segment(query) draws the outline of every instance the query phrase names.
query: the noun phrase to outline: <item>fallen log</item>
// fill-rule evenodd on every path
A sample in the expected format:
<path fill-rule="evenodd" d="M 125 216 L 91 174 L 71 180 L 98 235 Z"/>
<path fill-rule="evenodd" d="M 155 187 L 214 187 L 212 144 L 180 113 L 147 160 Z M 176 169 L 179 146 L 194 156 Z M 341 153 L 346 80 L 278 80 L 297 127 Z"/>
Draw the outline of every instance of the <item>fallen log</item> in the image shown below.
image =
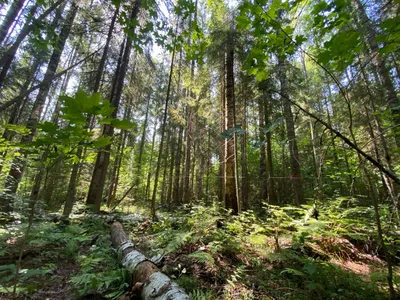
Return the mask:
<path fill-rule="evenodd" d="M 117 249 L 118 257 L 124 267 L 128 270 L 131 275 L 131 283 L 134 287 L 134 291 L 141 295 L 141 298 L 145 300 L 149 299 L 166 300 L 187 300 L 191 298 L 175 283 L 167 276 L 159 271 L 158 267 L 141 253 L 135 249 L 133 244 L 124 231 L 121 223 L 115 221 L 111 226 L 111 237 L 113 247 Z"/>

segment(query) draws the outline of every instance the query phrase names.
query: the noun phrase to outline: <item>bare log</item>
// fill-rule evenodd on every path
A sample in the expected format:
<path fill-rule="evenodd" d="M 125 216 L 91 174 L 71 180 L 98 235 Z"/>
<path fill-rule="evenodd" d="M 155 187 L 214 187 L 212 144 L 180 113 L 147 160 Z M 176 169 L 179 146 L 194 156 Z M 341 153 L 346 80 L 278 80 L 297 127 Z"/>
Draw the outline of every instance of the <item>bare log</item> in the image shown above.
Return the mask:
<path fill-rule="evenodd" d="M 111 237 L 113 247 L 117 249 L 118 257 L 122 264 L 129 272 L 132 276 L 132 286 L 139 287 L 141 289 L 140 293 L 142 299 L 173 300 L 189 300 L 190 298 L 182 289 L 167 276 L 159 271 L 159 270 L 155 264 L 138 251 L 134 249 L 134 245 L 125 233 L 121 224 L 116 221 L 111 226 Z"/>

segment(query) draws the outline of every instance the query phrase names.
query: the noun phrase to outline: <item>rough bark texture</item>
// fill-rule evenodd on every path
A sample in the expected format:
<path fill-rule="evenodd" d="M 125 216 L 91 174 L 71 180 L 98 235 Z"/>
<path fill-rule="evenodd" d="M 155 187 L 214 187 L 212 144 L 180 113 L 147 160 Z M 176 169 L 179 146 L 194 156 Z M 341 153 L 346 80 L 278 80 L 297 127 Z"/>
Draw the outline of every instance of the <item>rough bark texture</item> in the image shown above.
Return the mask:
<path fill-rule="evenodd" d="M 145 257 L 144 255 L 134 249 L 133 244 L 125 233 L 122 226 L 119 222 L 114 222 L 111 226 L 111 234 L 112 244 L 114 248 L 118 249 L 117 253 L 124 267 L 128 270 L 132 277 L 132 286 L 138 283 L 142 283 L 141 288 L 141 298 L 145 300 L 148 299 L 153 299 L 188 300 L 191 298 L 179 286 L 170 280 L 167 276 L 160 272 L 156 265 Z"/>
<path fill-rule="evenodd" d="M 287 93 L 288 90 L 287 83 L 285 61 L 279 61 L 279 74 L 281 86 L 282 101 L 283 105 L 286 124 L 287 137 L 289 141 L 290 162 L 291 170 L 290 181 L 291 179 L 293 187 L 294 195 L 294 204 L 299 205 L 305 203 L 302 182 L 300 164 L 298 149 L 295 132 L 293 114 L 291 108 L 291 103 L 286 99 L 288 98 Z"/>
<path fill-rule="evenodd" d="M 110 155 L 111 145 L 107 145 L 102 149 L 98 153 L 93 173 L 86 203 L 90 205 L 94 205 L 94 210 L 97 211 L 100 209 L 105 182 L 108 167 L 110 159 Z M 115 80 L 111 94 L 111 106 L 115 108 L 111 117 L 115 118 L 117 113 L 122 93 L 124 81 L 128 66 L 132 45 L 132 39 L 128 36 L 120 63 L 118 65 L 116 72 Z M 141 0 L 136 0 L 133 6 L 130 18 L 132 20 L 137 18 L 141 4 Z M 113 136 L 114 128 L 112 124 L 105 124 L 103 131 L 103 137 L 109 137 Z"/>

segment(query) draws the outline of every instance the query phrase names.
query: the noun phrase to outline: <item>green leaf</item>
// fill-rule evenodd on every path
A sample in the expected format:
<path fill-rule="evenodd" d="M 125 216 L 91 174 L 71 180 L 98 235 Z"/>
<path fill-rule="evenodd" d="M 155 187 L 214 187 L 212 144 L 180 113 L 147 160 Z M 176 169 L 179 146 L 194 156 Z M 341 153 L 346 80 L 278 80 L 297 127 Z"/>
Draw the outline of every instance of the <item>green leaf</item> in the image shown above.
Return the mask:
<path fill-rule="evenodd" d="M 124 129 L 128 130 L 134 128 L 135 126 L 135 124 L 134 124 L 128 120 L 125 119 L 121 120 L 117 119 L 113 119 L 111 122 L 114 126 L 115 128 L 120 129 Z"/>
<path fill-rule="evenodd" d="M 58 127 L 56 125 L 51 122 L 46 121 L 46 122 L 43 123 L 39 125 L 39 128 L 43 131 L 47 133 L 53 134 L 57 132 Z"/>
<path fill-rule="evenodd" d="M 264 129 L 264 132 L 267 133 L 272 131 L 273 130 L 281 124 L 284 119 L 283 117 L 280 117 L 278 118 L 272 122 L 269 126 Z"/>
<path fill-rule="evenodd" d="M 93 147 L 97 148 L 101 148 L 106 146 L 110 144 L 111 144 L 111 138 L 113 137 L 109 136 L 106 136 L 108 137 L 101 136 L 103 137 L 100 137 L 96 140 L 93 142 Z"/>

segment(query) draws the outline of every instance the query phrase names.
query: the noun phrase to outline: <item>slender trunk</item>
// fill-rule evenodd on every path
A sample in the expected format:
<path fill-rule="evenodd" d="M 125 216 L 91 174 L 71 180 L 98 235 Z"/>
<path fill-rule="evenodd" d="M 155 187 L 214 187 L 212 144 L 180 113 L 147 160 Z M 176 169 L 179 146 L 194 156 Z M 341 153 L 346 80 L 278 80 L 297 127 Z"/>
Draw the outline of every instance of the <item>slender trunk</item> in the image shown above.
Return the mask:
<path fill-rule="evenodd" d="M 67 39 L 77 12 L 78 8 L 75 3 L 73 3 L 60 33 L 57 44 L 54 49 L 47 68 L 46 73 L 43 79 L 42 84 L 35 101 L 27 123 L 27 127 L 30 131 L 30 133 L 22 138 L 22 143 L 28 143 L 32 142 L 43 108 L 57 68 Z M 5 189 L 8 196 L 15 194 L 18 188 L 19 183 L 22 177 L 24 169 L 23 159 L 19 156 L 13 163 L 10 170 L 9 175 L 6 181 Z M 22 157 L 26 157 L 26 152 Z M 63 1 L 57 1 L 61 3 Z"/>
<path fill-rule="evenodd" d="M 149 198 L 150 188 L 150 182 L 152 174 L 153 166 L 154 151 L 155 141 L 157 130 L 157 121 L 156 119 L 153 130 L 152 142 L 150 158 L 149 163 L 149 170 L 147 178 L 146 188 L 144 198 L 147 199 Z"/>
<path fill-rule="evenodd" d="M 24 4 L 24 0 L 14 0 L 10 6 L 10 7 L 1 25 L 0 26 L 0 45 L 1 45 L 6 37 L 9 30 L 11 26 L 16 19 L 17 16 L 22 8 Z"/>
<path fill-rule="evenodd" d="M 207 156 L 206 175 L 206 204 L 208 204 L 210 203 L 209 198 L 210 200 L 209 194 L 210 176 L 210 170 L 212 154 L 211 151 L 211 132 L 209 127 L 208 129 L 208 133 L 207 152 Z"/>
<path fill-rule="evenodd" d="M 221 132 L 225 132 L 227 130 L 225 121 L 226 111 L 226 79 L 225 77 L 226 69 L 225 52 L 224 55 L 222 67 L 220 77 L 221 92 L 220 98 L 221 96 L 220 115 L 220 128 Z M 225 201 L 225 170 L 226 165 L 225 156 L 225 140 L 221 138 L 219 153 L 219 201 L 223 204 Z"/>
<path fill-rule="evenodd" d="M 142 134 L 140 143 L 139 152 L 137 163 L 137 169 L 135 177 L 133 184 L 133 195 L 134 199 L 135 199 L 137 195 L 137 191 L 140 184 L 141 175 L 142 161 L 143 153 L 146 140 L 146 135 L 148 123 L 149 112 L 151 96 L 149 94 L 147 103 L 146 108 L 145 121 L 144 119 Z"/>
<path fill-rule="evenodd" d="M 226 165 L 225 170 L 225 209 L 232 209 L 234 214 L 238 214 L 239 210 L 239 206 L 237 196 L 237 190 L 235 176 L 235 146 L 234 144 L 235 140 L 233 135 L 225 140 L 225 161 Z M 231 41 L 228 49 L 226 60 L 226 129 L 233 129 L 235 125 L 235 109 L 234 86 L 234 60 L 233 37 L 230 37 Z"/>
<path fill-rule="evenodd" d="M 191 159 L 191 149 L 192 139 L 191 141 L 192 133 L 192 121 L 193 109 L 190 105 L 187 109 L 188 110 L 187 117 L 186 134 L 185 138 L 186 138 L 185 156 L 185 160 L 183 178 L 183 202 L 186 203 L 190 203 L 191 201 L 190 186 L 190 181 Z"/>
<path fill-rule="evenodd" d="M 286 100 L 288 92 L 286 72 L 286 62 L 280 59 L 279 64 L 279 77 L 281 85 L 281 94 L 284 95 L 282 100 L 283 104 L 285 118 L 286 124 L 287 135 L 289 142 L 290 163 L 291 169 L 291 175 L 290 177 L 292 182 L 294 193 L 294 202 L 297 206 L 305 203 L 304 193 L 303 190 L 301 173 L 299 156 L 297 143 L 294 124 L 293 115 L 290 102 Z"/>
<path fill-rule="evenodd" d="M 259 134 L 260 148 L 259 171 L 259 208 L 262 209 L 262 203 L 267 201 L 268 196 L 267 189 L 267 184 L 266 161 L 266 145 L 265 136 L 264 129 L 265 131 L 264 114 L 264 100 L 261 96 L 258 101 L 258 124 Z"/>
<path fill-rule="evenodd" d="M 25 24 L 22 28 L 20 32 L 12 46 L 1 56 L 0 61 L 0 67 L 2 67 L 2 70 L 0 74 L 0 87 L 3 85 L 5 78 L 18 49 L 20 45 L 27 35 L 40 23 L 61 4 L 64 0 L 59 0 L 51 6 L 41 15 L 37 19 L 33 19 L 31 23 L 28 19 Z M 34 15 L 38 7 L 36 3 L 30 10 L 30 15 Z M 60 40 L 64 40 L 60 32 L 60 38 L 58 43 L 60 43 Z M 73 7 L 70 12 L 74 11 L 75 3 L 73 3 Z M 67 24 L 70 23 L 68 19 L 67 17 Z"/>
<path fill-rule="evenodd" d="M 400 102 L 398 97 L 389 71 L 385 64 L 385 60 L 384 59 L 379 52 L 379 46 L 376 39 L 376 32 L 369 18 L 361 1 L 359 0 L 353 0 L 353 4 L 357 9 L 360 20 L 362 25 L 371 51 L 370 56 L 374 58 L 374 63 L 381 78 L 386 100 L 388 107 L 391 111 L 393 121 L 395 125 L 393 131 L 395 137 L 396 145 L 400 148 L 400 132 L 398 129 L 400 125 Z"/>
<path fill-rule="evenodd" d="M 169 151 L 168 147 L 165 147 L 164 153 L 163 156 L 164 162 L 162 180 L 161 197 L 160 202 L 163 207 L 167 206 L 165 205 L 167 181 L 166 177 L 167 171 Z M 167 146 L 170 145 L 171 135 L 171 130 L 167 130 L 167 137 L 166 144 Z"/>
<path fill-rule="evenodd" d="M 181 202 L 182 196 L 180 187 L 181 179 L 181 160 L 182 156 L 183 136 L 183 126 L 179 125 L 178 130 L 178 139 L 176 152 L 175 169 L 174 183 L 173 194 L 174 206 L 181 204 Z"/>
<path fill-rule="evenodd" d="M 268 186 L 268 203 L 274 205 L 278 203 L 277 198 L 274 180 L 273 164 L 272 151 L 271 135 L 271 131 L 266 132 L 266 146 L 267 162 L 268 180 L 267 178 Z M 272 96 L 270 91 L 267 91 L 265 102 L 265 122 L 268 126 L 270 119 L 271 108 L 270 108 Z"/>
<path fill-rule="evenodd" d="M 175 55 L 175 49 L 174 47 L 172 54 L 168 84 L 164 110 L 163 117 L 161 125 L 161 138 L 160 142 L 158 158 L 157 163 L 155 176 L 153 192 L 151 202 L 151 215 L 154 221 L 156 217 L 156 200 L 158 180 L 163 150 L 163 147 L 166 123 L 167 123 L 168 107 L 169 102 L 170 94 L 172 79 L 174 65 Z M 179 20 L 177 21 L 176 32 L 178 28 Z"/>
<path fill-rule="evenodd" d="M 167 201 L 167 207 L 169 211 L 171 208 L 171 203 L 172 199 L 174 171 L 175 164 L 175 160 L 176 152 L 175 154 L 176 144 L 176 137 L 175 130 L 176 129 L 172 128 L 172 139 L 170 147 L 171 158 L 170 162 L 169 173 L 168 182 Z M 176 169 L 175 171 L 175 177 L 176 175 Z"/>
<path fill-rule="evenodd" d="M 109 47 L 114 29 L 115 25 L 115 22 L 119 12 L 119 6 L 118 6 L 113 15 L 109 29 L 105 45 L 99 65 L 99 66 L 96 73 L 95 81 L 94 85 L 93 92 L 98 92 L 100 87 L 101 80 L 108 55 Z"/>
<path fill-rule="evenodd" d="M 94 210 L 99 211 L 101 204 L 103 191 L 108 167 L 110 158 L 110 153 L 111 145 L 107 145 L 98 152 L 87 199 L 87 204 L 94 205 Z M 115 118 L 116 117 L 123 89 L 124 81 L 129 63 L 129 61 L 132 45 L 132 38 L 128 35 L 123 53 L 122 59 L 116 71 L 115 83 L 111 92 L 110 103 L 114 110 L 111 117 Z M 130 20 L 135 20 L 139 12 L 141 1 L 137 0 L 133 5 Z M 114 128 L 112 124 L 107 124 L 104 126 L 103 135 L 105 137 L 112 137 L 114 132 Z"/>
<path fill-rule="evenodd" d="M 116 155 L 114 161 L 113 167 L 111 173 L 110 183 L 108 191 L 107 202 L 107 207 L 111 207 L 113 204 L 115 200 L 118 184 L 119 178 L 119 174 L 125 143 L 127 135 L 127 131 L 123 130 L 121 133 L 119 141 L 117 146 Z"/>
<path fill-rule="evenodd" d="M 241 194 L 243 210 L 245 210 L 249 209 L 248 194 L 248 181 L 247 158 L 247 98 L 246 100 L 247 95 L 243 95 L 243 104 L 242 127 L 243 131 L 244 129 L 244 134 L 242 135 L 241 142 L 241 174 L 242 178 L 241 185 Z M 247 93 L 247 84 L 245 88 L 246 90 Z"/>

